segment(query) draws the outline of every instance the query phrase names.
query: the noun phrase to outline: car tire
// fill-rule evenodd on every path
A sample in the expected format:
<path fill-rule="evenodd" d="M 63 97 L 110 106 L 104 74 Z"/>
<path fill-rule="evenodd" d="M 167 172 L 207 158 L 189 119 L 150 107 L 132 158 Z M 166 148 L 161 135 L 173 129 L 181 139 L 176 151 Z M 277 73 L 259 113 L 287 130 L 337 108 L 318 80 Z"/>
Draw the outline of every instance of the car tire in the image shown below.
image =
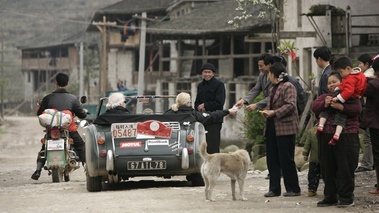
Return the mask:
<path fill-rule="evenodd" d="M 194 186 L 204 186 L 205 184 L 203 179 L 200 173 L 195 173 L 193 174 L 192 174 L 186 177 L 188 181 L 191 181 L 191 185 Z"/>
<path fill-rule="evenodd" d="M 86 175 L 86 181 L 87 191 L 92 192 L 98 192 L 102 190 L 102 178 L 101 176 L 91 177 L 87 174 Z"/>

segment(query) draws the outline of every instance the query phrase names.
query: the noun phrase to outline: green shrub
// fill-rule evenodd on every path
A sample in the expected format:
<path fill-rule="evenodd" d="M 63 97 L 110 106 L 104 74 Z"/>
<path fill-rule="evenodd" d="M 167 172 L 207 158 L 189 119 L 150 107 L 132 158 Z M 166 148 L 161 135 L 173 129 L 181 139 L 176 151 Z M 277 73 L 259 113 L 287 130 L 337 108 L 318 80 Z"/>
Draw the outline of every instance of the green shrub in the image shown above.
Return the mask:
<path fill-rule="evenodd" d="M 265 137 L 263 136 L 263 132 L 265 124 L 265 120 L 263 116 L 256 110 L 252 112 L 245 110 L 245 115 L 243 119 L 242 117 L 242 124 L 243 122 L 242 129 L 241 129 L 243 134 L 244 134 L 243 138 L 248 141 L 248 143 L 251 147 L 257 144 L 264 144 L 265 142 Z M 264 97 L 261 93 L 254 101 L 254 103 L 261 101 Z"/>

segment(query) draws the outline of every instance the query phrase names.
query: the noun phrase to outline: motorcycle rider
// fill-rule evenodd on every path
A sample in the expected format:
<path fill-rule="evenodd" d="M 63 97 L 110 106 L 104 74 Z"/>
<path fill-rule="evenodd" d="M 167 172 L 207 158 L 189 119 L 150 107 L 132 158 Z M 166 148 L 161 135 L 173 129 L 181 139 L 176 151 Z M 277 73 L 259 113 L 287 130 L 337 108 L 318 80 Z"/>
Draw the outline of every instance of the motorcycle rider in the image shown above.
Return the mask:
<path fill-rule="evenodd" d="M 67 92 L 66 88 L 68 84 L 69 80 L 69 76 L 64 73 L 58 73 L 56 76 L 56 90 L 44 97 L 41 102 L 37 111 L 37 116 L 41 115 L 45 109 L 55 109 L 59 111 L 68 110 L 72 112 L 73 116 L 77 116 L 78 118 L 83 119 L 87 116 L 87 110 L 82 108 L 82 106 L 77 97 Z M 69 133 L 70 138 L 72 138 L 74 142 L 73 147 L 77 152 L 79 156 L 79 160 L 83 163 L 85 162 L 85 146 L 84 142 L 77 131 L 73 131 Z M 40 177 L 42 168 L 43 168 L 46 160 L 39 157 L 37 159 L 37 166 L 36 170 L 31 177 L 32 179 L 36 180 Z M 44 150 L 44 144 L 41 150 Z"/>

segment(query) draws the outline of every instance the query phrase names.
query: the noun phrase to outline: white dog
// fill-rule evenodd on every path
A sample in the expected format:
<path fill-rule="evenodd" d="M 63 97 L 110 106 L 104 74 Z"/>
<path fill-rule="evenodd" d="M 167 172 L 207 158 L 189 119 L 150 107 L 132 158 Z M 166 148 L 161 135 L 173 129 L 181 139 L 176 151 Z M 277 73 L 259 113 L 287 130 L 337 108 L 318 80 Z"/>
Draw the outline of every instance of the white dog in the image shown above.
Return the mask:
<path fill-rule="evenodd" d="M 207 144 L 205 141 L 200 144 L 200 154 L 204 160 L 204 161 L 201 167 L 201 173 L 204 180 L 205 186 L 205 194 L 206 200 L 212 201 L 212 190 L 214 189 L 217 180 L 221 173 L 225 174 L 231 178 L 231 182 L 232 196 L 233 200 L 236 200 L 235 193 L 235 185 L 237 179 L 239 187 L 240 192 L 240 196 L 242 200 L 247 200 L 244 195 L 244 181 L 247 174 L 248 169 L 251 162 L 248 152 L 246 150 L 240 149 L 234 152 L 228 153 L 220 153 L 208 154 L 206 150 Z"/>

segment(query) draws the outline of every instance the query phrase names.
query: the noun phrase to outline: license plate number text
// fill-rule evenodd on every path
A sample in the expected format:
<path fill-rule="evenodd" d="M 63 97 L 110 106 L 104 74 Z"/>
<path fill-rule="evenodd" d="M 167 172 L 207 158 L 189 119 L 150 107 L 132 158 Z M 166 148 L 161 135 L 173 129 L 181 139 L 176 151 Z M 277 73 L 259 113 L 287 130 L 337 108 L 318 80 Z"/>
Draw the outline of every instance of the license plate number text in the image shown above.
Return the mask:
<path fill-rule="evenodd" d="M 158 160 L 160 161 L 129 161 L 127 164 L 127 169 L 130 170 L 161 170 L 166 169 L 166 161 L 162 160 Z"/>
<path fill-rule="evenodd" d="M 47 150 L 63 150 L 64 148 L 64 140 L 62 139 L 58 140 L 48 140 L 47 145 Z"/>
<path fill-rule="evenodd" d="M 137 124 L 135 123 L 118 123 L 116 124 L 112 124 L 111 129 L 112 134 L 112 138 L 133 138 L 137 137 L 137 127 L 136 129 Z"/>

